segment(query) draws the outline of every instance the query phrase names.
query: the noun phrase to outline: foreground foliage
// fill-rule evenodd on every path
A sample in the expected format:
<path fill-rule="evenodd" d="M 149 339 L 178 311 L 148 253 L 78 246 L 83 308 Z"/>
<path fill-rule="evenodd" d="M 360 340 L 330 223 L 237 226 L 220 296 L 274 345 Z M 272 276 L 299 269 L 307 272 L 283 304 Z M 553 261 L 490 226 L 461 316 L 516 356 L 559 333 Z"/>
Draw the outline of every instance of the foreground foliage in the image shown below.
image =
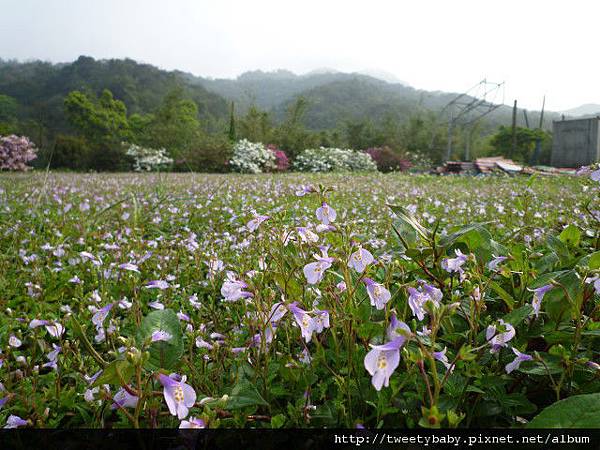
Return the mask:
<path fill-rule="evenodd" d="M 590 178 L 463 178 L 387 175 L 320 175 L 204 176 L 176 174 L 114 175 L 4 174 L 0 179 L 0 333 L 0 425 L 46 427 L 284 427 L 363 426 L 372 427 L 591 426 L 600 422 L 597 398 L 600 391 L 600 241 L 598 183 Z"/>

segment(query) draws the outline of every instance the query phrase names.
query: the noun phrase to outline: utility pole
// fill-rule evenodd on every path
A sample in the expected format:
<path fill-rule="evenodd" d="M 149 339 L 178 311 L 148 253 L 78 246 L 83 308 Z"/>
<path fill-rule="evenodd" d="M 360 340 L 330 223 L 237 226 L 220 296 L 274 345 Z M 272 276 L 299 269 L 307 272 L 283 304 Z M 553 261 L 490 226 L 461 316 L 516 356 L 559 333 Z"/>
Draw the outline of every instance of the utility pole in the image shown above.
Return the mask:
<path fill-rule="evenodd" d="M 514 100 L 514 103 L 512 117 L 512 141 L 510 157 L 513 158 L 516 152 L 517 141 L 516 136 L 516 131 L 517 109 L 517 100 Z"/>
<path fill-rule="evenodd" d="M 530 161 L 530 165 L 535 166 L 538 162 L 541 152 L 541 137 L 537 136 L 539 137 L 536 138 L 534 151 L 532 157 Z M 545 105 L 545 94 L 543 100 L 538 129 L 537 130 L 540 134 L 542 129 Z"/>
<path fill-rule="evenodd" d="M 452 143 L 453 123 L 453 116 L 451 111 L 450 113 L 450 119 L 448 123 L 448 127 L 447 146 L 447 150 L 446 161 L 449 161 L 451 157 L 452 151 Z"/>

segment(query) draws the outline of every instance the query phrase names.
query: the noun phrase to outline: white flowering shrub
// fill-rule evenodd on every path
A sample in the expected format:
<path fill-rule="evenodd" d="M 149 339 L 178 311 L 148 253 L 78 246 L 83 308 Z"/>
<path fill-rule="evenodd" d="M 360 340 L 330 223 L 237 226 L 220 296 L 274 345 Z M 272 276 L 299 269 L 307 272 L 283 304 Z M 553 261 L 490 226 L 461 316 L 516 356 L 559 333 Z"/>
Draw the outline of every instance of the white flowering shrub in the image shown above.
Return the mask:
<path fill-rule="evenodd" d="M 138 172 L 145 171 L 149 171 L 164 170 L 173 164 L 173 159 L 168 156 L 166 149 L 162 148 L 161 149 L 145 148 L 134 144 L 130 144 L 125 153 L 133 159 L 133 169 Z"/>
<path fill-rule="evenodd" d="M 349 149 L 329 148 L 321 147 L 317 149 L 305 149 L 296 159 L 293 166 L 295 170 L 306 172 L 324 172 L 347 171 L 377 171 L 377 166 L 371 156 L 367 153 Z"/>
<path fill-rule="evenodd" d="M 276 168 L 274 152 L 261 143 L 254 143 L 244 139 L 239 141 L 234 146 L 232 159 L 228 162 L 233 171 L 244 173 L 261 173 L 266 170 L 272 170 Z"/>

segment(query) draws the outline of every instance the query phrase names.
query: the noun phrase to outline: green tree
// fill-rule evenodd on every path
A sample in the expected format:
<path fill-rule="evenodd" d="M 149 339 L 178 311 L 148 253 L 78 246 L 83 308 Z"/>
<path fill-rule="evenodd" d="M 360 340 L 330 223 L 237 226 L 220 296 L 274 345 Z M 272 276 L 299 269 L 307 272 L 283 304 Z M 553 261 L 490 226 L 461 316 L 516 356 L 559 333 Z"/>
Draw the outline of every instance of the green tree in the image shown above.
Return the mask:
<path fill-rule="evenodd" d="M 538 157 L 538 163 L 549 163 L 550 151 L 552 139 L 549 133 L 540 129 L 532 129 L 521 127 L 516 127 L 515 131 L 516 143 L 516 148 L 514 154 L 512 149 L 513 137 L 512 127 L 505 126 L 501 126 L 496 134 L 491 137 L 490 142 L 491 146 L 495 149 L 496 153 L 516 160 L 521 162 L 528 163 L 531 161 L 537 140 L 540 140 L 541 146 L 541 153 Z"/>
<path fill-rule="evenodd" d="M 319 146 L 319 136 L 308 131 L 303 124 L 302 120 L 305 114 L 308 105 L 304 97 L 300 96 L 289 108 L 287 112 L 286 117 L 282 124 L 275 130 L 275 143 L 278 147 L 286 152 L 288 156 L 293 158 L 298 155 L 301 151 L 305 149 Z"/>
<path fill-rule="evenodd" d="M 235 105 L 233 101 L 231 102 L 230 113 L 230 118 L 228 136 L 229 140 L 232 142 L 236 141 L 237 137 L 236 133 L 235 118 L 235 110 L 234 112 Z"/>
<path fill-rule="evenodd" d="M 149 136 L 151 126 L 154 120 L 154 114 L 136 114 L 129 115 L 129 125 L 131 133 L 131 137 L 133 142 L 140 145 L 152 146 L 151 140 Z"/>
<path fill-rule="evenodd" d="M 127 118 L 127 111 L 124 103 L 114 98 L 110 90 L 104 90 L 99 98 L 94 98 L 87 94 L 77 91 L 69 93 L 64 102 L 68 121 L 92 144 L 116 144 L 129 137 L 129 126 Z"/>
<path fill-rule="evenodd" d="M 384 144 L 384 138 L 380 130 L 376 129 L 372 122 L 369 120 L 364 120 L 362 121 L 352 121 L 346 122 L 345 130 L 346 138 L 349 147 L 355 149 L 360 149 L 364 150 L 373 147 L 378 147 Z"/>
<path fill-rule="evenodd" d="M 152 141 L 151 145 L 156 148 L 165 148 L 170 151 L 172 157 L 176 157 L 185 151 L 194 147 L 198 141 L 202 139 L 203 134 L 198 117 L 198 106 L 195 102 L 184 97 L 182 89 L 174 89 L 164 98 L 161 106 L 156 112 L 150 127 L 149 135 Z"/>
<path fill-rule="evenodd" d="M 17 132 L 18 125 L 17 116 L 18 104 L 16 100 L 12 97 L 5 95 L 0 94 L 0 135 L 5 135 L 12 134 Z"/>
<path fill-rule="evenodd" d="M 260 110 L 256 106 L 251 106 L 245 116 L 238 121 L 239 137 L 247 139 L 252 142 L 261 142 L 267 144 L 272 140 L 272 125 L 268 113 Z"/>
<path fill-rule="evenodd" d="M 64 103 L 67 117 L 72 126 L 78 130 L 79 134 L 85 138 L 90 149 L 89 163 L 91 168 L 99 170 L 124 170 L 129 166 L 121 143 L 131 137 L 127 116 L 127 111 L 124 103 L 114 98 L 110 90 L 104 90 L 99 98 L 77 91 L 71 92 L 65 99 Z M 82 154 L 81 159 L 85 160 Z"/>

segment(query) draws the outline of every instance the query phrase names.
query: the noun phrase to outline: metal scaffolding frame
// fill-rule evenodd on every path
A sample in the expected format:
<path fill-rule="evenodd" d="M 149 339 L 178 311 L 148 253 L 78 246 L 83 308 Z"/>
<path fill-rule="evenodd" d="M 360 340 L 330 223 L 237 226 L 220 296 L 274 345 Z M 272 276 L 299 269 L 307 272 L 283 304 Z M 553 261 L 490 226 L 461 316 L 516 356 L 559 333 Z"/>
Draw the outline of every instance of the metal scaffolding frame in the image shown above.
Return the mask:
<path fill-rule="evenodd" d="M 443 107 L 438 115 L 438 119 L 445 116 L 448 126 L 446 153 L 446 160 L 450 160 L 452 152 L 452 144 L 454 129 L 457 125 L 468 126 L 476 124 L 481 119 L 504 104 L 505 90 L 505 82 L 500 83 L 492 82 L 484 79 L 467 91 L 457 96 Z M 465 151 L 466 152 L 465 159 L 469 160 L 469 151 L 471 137 L 473 130 L 472 126 L 468 134 L 468 139 Z M 431 144 L 433 147 L 433 137 Z"/>

